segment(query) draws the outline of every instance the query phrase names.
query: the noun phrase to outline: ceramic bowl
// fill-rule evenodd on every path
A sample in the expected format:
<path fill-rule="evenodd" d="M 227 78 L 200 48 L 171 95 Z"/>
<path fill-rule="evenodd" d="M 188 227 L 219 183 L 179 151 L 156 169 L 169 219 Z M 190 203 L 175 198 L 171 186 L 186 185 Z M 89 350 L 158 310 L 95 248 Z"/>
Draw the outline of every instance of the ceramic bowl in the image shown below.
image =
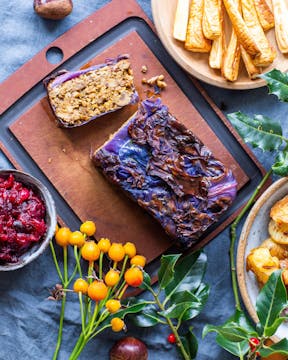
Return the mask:
<path fill-rule="evenodd" d="M 263 241 L 269 237 L 268 230 L 269 216 L 271 207 L 279 200 L 288 194 L 288 178 L 282 178 L 271 185 L 259 198 L 251 210 L 246 220 L 240 236 L 237 254 L 237 270 L 238 282 L 243 301 L 250 315 L 255 322 L 259 322 L 257 316 L 255 309 L 256 299 L 260 289 L 256 280 L 254 273 L 250 271 L 246 272 L 246 259 L 250 251 L 254 248 L 259 246 Z M 275 339 L 280 339 L 287 336 L 288 324 L 287 323 L 281 325 L 277 331 Z"/>
<path fill-rule="evenodd" d="M 19 257 L 19 261 L 15 263 L 7 263 L 0 265 L 0 271 L 8 271 L 15 270 L 21 268 L 35 259 L 42 254 L 48 245 L 54 234 L 56 226 L 57 218 L 55 204 L 53 199 L 50 193 L 46 187 L 37 179 L 29 174 L 17 170 L 11 169 L 0 170 L 0 177 L 5 177 L 10 174 L 14 175 L 15 179 L 34 191 L 44 202 L 46 210 L 45 223 L 46 221 L 47 229 L 46 234 L 39 242 L 35 243 L 32 247 Z"/>

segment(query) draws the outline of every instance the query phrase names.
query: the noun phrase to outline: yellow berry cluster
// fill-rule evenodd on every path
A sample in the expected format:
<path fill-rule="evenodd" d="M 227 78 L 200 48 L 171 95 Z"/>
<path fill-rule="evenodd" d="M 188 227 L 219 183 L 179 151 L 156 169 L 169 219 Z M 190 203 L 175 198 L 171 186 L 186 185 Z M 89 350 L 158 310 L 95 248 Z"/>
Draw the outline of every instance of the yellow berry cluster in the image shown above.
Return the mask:
<path fill-rule="evenodd" d="M 99 302 L 104 309 L 110 314 L 114 314 L 121 309 L 121 299 L 128 286 L 139 287 L 143 281 L 143 268 L 146 263 L 146 258 L 142 255 L 137 254 L 136 246 L 131 242 L 127 242 L 123 245 L 122 243 L 112 242 L 107 238 L 100 238 L 98 242 L 90 238 L 96 234 L 96 226 L 94 222 L 89 220 L 82 223 L 79 230 L 73 232 L 67 227 L 57 228 L 55 234 L 55 240 L 58 245 L 64 248 L 70 245 L 77 250 L 76 255 L 89 262 L 89 268 L 87 278 L 80 277 L 75 280 L 73 287 L 73 291 L 84 295 L 91 301 Z M 118 317 L 114 317 L 111 321 L 111 327 L 113 331 L 120 331 L 125 328 L 124 321 Z M 104 274 L 102 272 L 103 267 L 102 263 L 104 254 L 108 260 L 113 262 L 113 266 Z M 131 266 L 126 267 L 129 260 Z M 97 266 L 94 265 L 97 260 Z M 97 276 L 96 274 L 95 269 L 97 269 Z"/>

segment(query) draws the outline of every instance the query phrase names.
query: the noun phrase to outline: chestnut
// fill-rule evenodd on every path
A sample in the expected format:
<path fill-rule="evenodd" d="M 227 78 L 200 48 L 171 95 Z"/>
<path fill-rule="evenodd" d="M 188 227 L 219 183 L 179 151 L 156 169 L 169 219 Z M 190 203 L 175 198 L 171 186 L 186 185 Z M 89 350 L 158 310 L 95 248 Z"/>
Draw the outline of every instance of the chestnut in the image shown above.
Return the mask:
<path fill-rule="evenodd" d="M 37 14 L 42 17 L 48 19 L 57 20 L 62 19 L 68 15 L 72 12 L 73 6 L 72 0 L 34 0 L 34 9 Z"/>
<path fill-rule="evenodd" d="M 146 345 L 140 340 L 136 338 L 132 337 L 124 337 L 117 341 L 110 350 L 110 360 L 147 360 L 148 358 L 148 353 Z"/>

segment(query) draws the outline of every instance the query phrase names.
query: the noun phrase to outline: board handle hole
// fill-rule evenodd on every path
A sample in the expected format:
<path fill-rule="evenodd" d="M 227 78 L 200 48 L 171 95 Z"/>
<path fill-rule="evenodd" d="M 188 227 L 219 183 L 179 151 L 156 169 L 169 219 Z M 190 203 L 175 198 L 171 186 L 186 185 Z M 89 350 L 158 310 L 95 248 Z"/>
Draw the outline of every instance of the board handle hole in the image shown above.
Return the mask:
<path fill-rule="evenodd" d="M 63 59 L 64 55 L 62 50 L 58 47 L 50 47 L 46 52 L 46 58 L 48 62 L 52 64 L 56 64 L 60 63 Z"/>

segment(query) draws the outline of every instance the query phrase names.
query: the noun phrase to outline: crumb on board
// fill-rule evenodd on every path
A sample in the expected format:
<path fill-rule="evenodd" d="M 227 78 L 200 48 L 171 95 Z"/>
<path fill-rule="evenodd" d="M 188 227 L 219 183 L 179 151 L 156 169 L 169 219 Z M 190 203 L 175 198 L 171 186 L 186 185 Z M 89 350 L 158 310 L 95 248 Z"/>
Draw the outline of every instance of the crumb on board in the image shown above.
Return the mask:
<path fill-rule="evenodd" d="M 167 87 L 167 83 L 164 80 L 164 75 L 160 74 L 162 75 L 157 75 L 152 77 L 147 80 L 146 78 L 142 78 L 142 84 L 146 84 L 152 87 L 153 86 L 157 86 L 158 88 L 163 90 L 164 89 Z"/>
<path fill-rule="evenodd" d="M 147 73 L 148 69 L 146 65 L 142 65 L 141 70 L 142 73 Z"/>
<path fill-rule="evenodd" d="M 50 157 L 49 156 L 48 161 L 49 164 L 52 163 L 52 158 Z"/>

